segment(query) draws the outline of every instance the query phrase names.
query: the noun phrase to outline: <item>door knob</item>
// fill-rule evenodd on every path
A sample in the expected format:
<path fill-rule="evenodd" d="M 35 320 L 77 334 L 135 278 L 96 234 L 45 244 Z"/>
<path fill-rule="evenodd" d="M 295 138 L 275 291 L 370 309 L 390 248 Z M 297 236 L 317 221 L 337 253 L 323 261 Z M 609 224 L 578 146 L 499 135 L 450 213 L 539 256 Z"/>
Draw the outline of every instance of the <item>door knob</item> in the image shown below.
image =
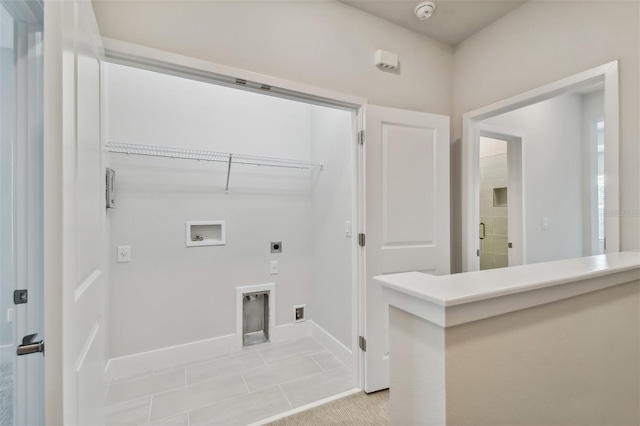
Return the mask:
<path fill-rule="evenodd" d="M 44 342 L 43 340 L 36 342 L 33 340 L 37 337 L 37 333 L 36 333 L 25 336 L 22 341 L 22 344 L 17 347 L 17 354 L 18 356 L 41 352 L 44 353 Z"/>

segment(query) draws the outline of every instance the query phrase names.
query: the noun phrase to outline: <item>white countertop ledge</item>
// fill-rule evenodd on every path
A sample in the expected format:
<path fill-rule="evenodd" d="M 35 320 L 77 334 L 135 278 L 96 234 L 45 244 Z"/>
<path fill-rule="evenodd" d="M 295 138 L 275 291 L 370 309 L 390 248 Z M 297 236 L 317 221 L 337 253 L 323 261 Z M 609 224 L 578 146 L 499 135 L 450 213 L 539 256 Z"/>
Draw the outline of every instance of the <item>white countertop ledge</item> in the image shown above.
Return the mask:
<path fill-rule="evenodd" d="M 441 276 L 435 276 L 418 272 L 410 272 L 377 276 L 373 279 L 382 284 L 384 298 L 391 305 L 444 327 L 452 326 L 543 304 L 618 285 L 640 280 L 640 252 L 621 252 L 610 254 L 504 268 Z"/>

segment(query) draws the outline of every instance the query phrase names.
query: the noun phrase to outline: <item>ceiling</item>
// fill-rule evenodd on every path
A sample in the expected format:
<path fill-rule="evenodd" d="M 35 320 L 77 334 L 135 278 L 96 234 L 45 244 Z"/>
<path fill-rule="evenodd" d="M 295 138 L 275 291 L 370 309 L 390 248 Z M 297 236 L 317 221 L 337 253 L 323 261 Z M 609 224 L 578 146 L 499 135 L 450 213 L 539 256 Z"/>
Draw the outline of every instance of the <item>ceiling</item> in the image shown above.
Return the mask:
<path fill-rule="evenodd" d="M 470 36 L 523 4 L 527 0 L 434 0 L 436 4 L 436 9 L 431 18 L 421 22 L 414 14 L 414 8 L 423 0 L 339 0 L 344 3 L 406 28 L 410 29 L 453 46 L 458 44 Z"/>

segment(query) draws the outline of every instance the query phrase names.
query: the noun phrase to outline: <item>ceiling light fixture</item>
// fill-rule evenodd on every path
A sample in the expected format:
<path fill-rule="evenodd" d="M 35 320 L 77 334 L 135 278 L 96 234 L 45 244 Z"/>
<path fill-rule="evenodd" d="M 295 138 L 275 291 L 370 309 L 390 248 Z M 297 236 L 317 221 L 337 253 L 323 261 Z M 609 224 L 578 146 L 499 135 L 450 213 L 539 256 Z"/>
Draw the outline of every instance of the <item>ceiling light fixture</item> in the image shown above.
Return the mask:
<path fill-rule="evenodd" d="M 431 1 L 426 1 L 421 3 L 420 3 L 415 7 L 414 12 L 416 16 L 419 20 L 426 20 L 431 17 L 436 7 L 435 3 Z"/>

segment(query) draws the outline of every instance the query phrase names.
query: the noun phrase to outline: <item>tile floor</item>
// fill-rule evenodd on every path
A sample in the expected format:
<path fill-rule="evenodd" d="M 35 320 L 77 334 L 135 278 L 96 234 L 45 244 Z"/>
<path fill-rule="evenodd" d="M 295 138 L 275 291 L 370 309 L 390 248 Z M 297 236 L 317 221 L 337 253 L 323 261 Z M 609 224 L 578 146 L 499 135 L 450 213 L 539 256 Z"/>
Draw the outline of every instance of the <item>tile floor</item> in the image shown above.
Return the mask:
<path fill-rule="evenodd" d="M 280 343 L 270 343 L 248 347 L 243 350 L 168 368 L 144 371 L 134 375 L 114 379 L 109 387 L 105 402 L 108 425 L 238 425 L 249 424 L 331 396 L 355 388 L 350 371 L 312 337 Z"/>

